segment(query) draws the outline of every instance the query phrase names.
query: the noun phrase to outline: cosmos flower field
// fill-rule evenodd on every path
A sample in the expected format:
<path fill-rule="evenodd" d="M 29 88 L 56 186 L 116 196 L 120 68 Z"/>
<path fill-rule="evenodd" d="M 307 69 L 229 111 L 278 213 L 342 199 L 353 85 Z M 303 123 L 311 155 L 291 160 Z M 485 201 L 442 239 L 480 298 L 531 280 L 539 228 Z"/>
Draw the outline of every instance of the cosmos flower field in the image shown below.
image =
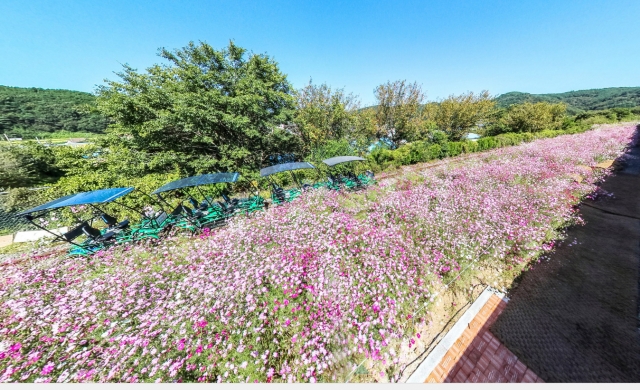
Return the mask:
<path fill-rule="evenodd" d="M 522 263 L 551 248 L 559 228 L 581 222 L 574 206 L 598 188 L 594 183 L 608 174 L 606 170 L 593 170 L 586 167 L 620 156 L 635 131 L 635 126 L 603 126 L 582 134 L 546 139 L 464 158 L 385 179 L 364 192 L 343 194 L 321 190 L 310 192 L 290 204 L 233 220 L 228 226 L 193 237 L 177 236 L 163 241 L 110 249 L 89 259 L 54 256 L 35 258 L 26 254 L 5 260 L 0 269 L 0 382 L 176 382 L 321 382 L 342 381 L 355 364 L 366 358 L 379 362 L 393 376 L 402 349 L 416 339 L 414 323 L 428 321 L 430 307 L 442 285 L 463 270 L 474 272 L 471 264 L 502 266 Z"/>

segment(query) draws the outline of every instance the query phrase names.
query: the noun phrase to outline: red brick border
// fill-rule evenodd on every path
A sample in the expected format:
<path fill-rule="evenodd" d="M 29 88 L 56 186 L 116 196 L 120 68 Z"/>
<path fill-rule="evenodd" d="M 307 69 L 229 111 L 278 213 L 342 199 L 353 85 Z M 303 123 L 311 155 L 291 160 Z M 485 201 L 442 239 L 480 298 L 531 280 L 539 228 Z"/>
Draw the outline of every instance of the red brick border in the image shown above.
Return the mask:
<path fill-rule="evenodd" d="M 462 334 L 427 378 L 425 383 L 543 383 L 541 379 L 529 369 L 490 332 L 489 328 L 504 309 L 506 302 L 493 294 Z"/>

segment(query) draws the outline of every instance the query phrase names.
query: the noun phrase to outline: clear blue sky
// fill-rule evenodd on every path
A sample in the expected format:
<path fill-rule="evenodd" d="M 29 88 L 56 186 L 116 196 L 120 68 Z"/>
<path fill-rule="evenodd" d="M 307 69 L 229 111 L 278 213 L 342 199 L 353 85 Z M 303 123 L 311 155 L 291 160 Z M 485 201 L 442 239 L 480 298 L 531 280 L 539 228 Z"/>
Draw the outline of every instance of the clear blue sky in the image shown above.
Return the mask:
<path fill-rule="evenodd" d="M 421 83 L 430 100 L 468 91 L 487 89 L 493 94 L 515 91 L 541 93 L 616 86 L 640 86 L 640 0 L 601 0 L 548 0 L 336 1 L 218 1 L 118 0 L 114 1 L 0 0 L 0 85 L 70 89 L 92 92 L 106 78 L 113 78 L 124 62 L 141 70 L 160 61 L 157 52 L 158 47 L 179 48 L 191 41 L 205 41 L 217 48 L 223 48 L 231 38 L 239 45 L 255 52 L 272 55 L 295 88 L 301 87 L 311 79 L 358 94 L 364 104 L 373 102 L 373 88 L 388 80 L 405 79 Z"/>

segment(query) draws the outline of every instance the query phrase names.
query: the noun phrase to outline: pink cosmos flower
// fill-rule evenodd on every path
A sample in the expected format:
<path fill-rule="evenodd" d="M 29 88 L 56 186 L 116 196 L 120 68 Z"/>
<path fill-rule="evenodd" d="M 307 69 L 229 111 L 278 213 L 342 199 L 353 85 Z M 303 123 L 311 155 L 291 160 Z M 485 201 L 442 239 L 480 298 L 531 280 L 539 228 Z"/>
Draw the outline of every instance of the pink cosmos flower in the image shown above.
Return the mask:
<path fill-rule="evenodd" d="M 46 376 L 50 374 L 53 371 L 54 367 L 55 366 L 53 362 L 48 362 L 43 368 L 41 372 L 42 377 L 43 376 Z"/>

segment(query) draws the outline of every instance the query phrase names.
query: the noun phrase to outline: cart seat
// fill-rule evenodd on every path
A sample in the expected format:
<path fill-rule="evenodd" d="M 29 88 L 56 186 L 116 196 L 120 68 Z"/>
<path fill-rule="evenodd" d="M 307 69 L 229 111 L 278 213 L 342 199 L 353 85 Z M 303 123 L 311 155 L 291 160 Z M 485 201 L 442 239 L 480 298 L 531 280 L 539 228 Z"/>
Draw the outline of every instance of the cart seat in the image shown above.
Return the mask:
<path fill-rule="evenodd" d="M 70 242 L 83 234 L 83 229 L 85 226 L 89 226 L 87 222 L 85 221 L 76 227 L 63 234 L 62 233 L 62 238 L 65 240 Z"/>
<path fill-rule="evenodd" d="M 98 242 L 106 241 L 114 237 L 115 233 L 114 231 L 109 231 L 103 234 L 97 229 L 87 224 L 84 226 L 82 226 L 82 230 L 86 236 Z"/>
<path fill-rule="evenodd" d="M 125 220 L 121 222 L 117 222 L 117 219 L 110 215 L 106 214 L 102 214 L 101 217 L 102 221 L 110 228 L 115 229 L 125 229 L 129 224 L 129 220 Z"/>

